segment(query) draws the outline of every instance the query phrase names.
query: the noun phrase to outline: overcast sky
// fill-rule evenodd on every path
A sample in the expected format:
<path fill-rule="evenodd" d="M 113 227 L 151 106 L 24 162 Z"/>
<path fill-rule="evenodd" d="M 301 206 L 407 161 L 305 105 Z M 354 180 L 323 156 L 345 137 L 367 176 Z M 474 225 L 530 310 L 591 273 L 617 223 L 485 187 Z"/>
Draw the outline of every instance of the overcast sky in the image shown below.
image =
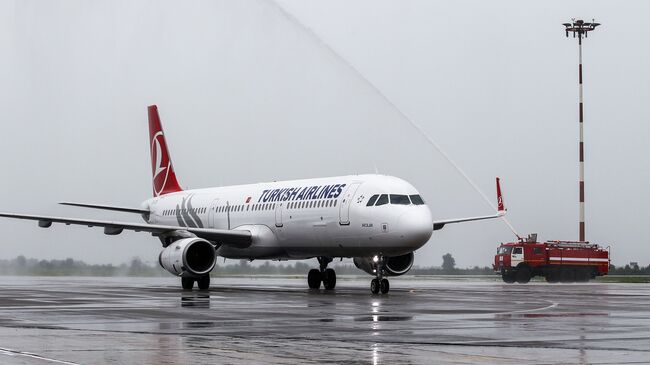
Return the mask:
<path fill-rule="evenodd" d="M 650 264 L 650 240 L 647 233 L 650 174 L 649 144 L 650 52 L 646 22 L 650 3 L 643 1 L 298 1 L 0 1 L 0 135 L 0 211 L 136 220 L 132 215 L 56 206 L 64 200 L 138 206 L 151 192 L 146 105 L 158 104 L 179 180 L 185 189 L 273 180 L 378 172 L 402 177 L 419 189 L 437 219 L 493 213 L 491 207 L 403 116 L 420 125 L 490 198 L 494 200 L 494 176 L 502 176 L 508 218 L 521 235 L 536 231 L 542 239 L 577 239 L 578 205 L 577 40 L 565 38 L 562 24 L 575 16 L 604 23 L 584 42 L 586 187 L 587 239 L 612 248 L 613 263 Z M 125 233 L 116 237 L 104 236 L 101 229 L 55 225 L 47 231 L 30 222 L 1 220 L 2 242 L 1 259 L 20 255 L 39 258 L 74 258 L 93 263 L 120 263 L 136 256 L 155 263 L 160 247 L 159 241 L 143 233 Z M 459 266 L 490 265 L 497 244 L 515 239 L 505 224 L 497 220 L 447 226 L 434 234 L 430 243 L 416 253 L 416 265 L 440 265 L 443 253 L 452 252 Z"/>

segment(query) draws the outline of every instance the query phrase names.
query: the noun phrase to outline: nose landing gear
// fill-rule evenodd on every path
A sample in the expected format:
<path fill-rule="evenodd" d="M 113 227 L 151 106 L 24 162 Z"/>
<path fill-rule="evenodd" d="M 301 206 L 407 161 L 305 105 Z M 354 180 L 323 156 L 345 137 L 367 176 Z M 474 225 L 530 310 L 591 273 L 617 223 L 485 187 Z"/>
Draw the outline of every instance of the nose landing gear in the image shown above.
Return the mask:
<path fill-rule="evenodd" d="M 388 279 L 383 278 L 384 268 L 383 270 L 384 264 L 384 256 L 376 256 L 372 258 L 375 265 L 374 271 L 377 277 L 371 281 L 370 289 L 372 294 L 377 294 L 380 292 L 383 294 L 388 294 L 390 287 Z"/>
<path fill-rule="evenodd" d="M 308 285 L 310 289 L 319 289 L 322 281 L 324 289 L 331 290 L 335 288 L 336 284 L 336 275 L 335 270 L 331 268 L 327 268 L 328 264 L 334 260 L 330 257 L 317 257 L 321 269 L 311 269 L 308 274 Z"/>

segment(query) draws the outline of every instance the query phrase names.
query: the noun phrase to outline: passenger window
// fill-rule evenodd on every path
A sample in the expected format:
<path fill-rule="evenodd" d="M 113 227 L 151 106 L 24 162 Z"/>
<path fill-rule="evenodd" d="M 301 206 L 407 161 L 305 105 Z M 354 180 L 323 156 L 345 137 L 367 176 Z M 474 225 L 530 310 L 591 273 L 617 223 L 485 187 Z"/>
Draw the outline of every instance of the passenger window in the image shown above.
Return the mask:
<path fill-rule="evenodd" d="M 390 197 L 390 202 L 391 204 L 400 205 L 410 205 L 410 201 L 408 196 L 407 195 L 403 195 L 391 194 Z"/>
<path fill-rule="evenodd" d="M 533 253 L 536 254 L 541 254 L 542 252 L 542 248 L 540 247 L 534 247 L 533 249 Z"/>
<path fill-rule="evenodd" d="M 522 247 L 517 247 L 513 249 L 513 254 L 522 254 L 522 249 L 523 251 Z"/>
<path fill-rule="evenodd" d="M 366 205 L 367 206 L 373 206 L 379 196 L 380 195 L 376 194 L 369 199 Z"/>
<path fill-rule="evenodd" d="M 383 194 L 381 195 L 380 195 L 376 202 L 375 206 L 379 206 L 383 205 L 388 204 L 388 196 L 387 194 Z"/>

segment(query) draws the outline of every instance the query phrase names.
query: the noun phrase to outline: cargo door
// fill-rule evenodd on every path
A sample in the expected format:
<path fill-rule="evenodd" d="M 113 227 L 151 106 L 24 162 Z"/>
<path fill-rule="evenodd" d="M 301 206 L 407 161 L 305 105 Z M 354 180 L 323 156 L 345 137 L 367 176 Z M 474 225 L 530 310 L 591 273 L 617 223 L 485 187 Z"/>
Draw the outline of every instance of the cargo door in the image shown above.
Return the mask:
<path fill-rule="evenodd" d="M 523 247 L 514 247 L 512 251 L 511 258 L 511 267 L 515 267 L 520 263 L 524 261 L 524 252 Z"/>
<path fill-rule="evenodd" d="M 354 196 L 361 183 L 357 182 L 349 185 L 342 195 L 343 195 L 339 209 L 340 221 L 340 225 L 350 225 L 350 207 Z"/>

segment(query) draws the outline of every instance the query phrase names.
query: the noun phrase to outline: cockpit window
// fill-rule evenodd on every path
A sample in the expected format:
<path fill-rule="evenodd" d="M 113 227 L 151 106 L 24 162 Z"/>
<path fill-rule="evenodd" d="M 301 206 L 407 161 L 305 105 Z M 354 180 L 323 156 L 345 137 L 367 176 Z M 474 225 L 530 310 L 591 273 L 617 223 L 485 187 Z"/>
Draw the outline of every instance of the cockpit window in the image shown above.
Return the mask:
<path fill-rule="evenodd" d="M 387 194 L 384 194 L 380 195 L 376 202 L 375 206 L 378 206 L 388 204 L 388 196 Z"/>
<path fill-rule="evenodd" d="M 391 204 L 402 205 L 410 205 L 411 203 L 408 196 L 406 195 L 391 194 L 390 197 L 390 202 Z"/>
<path fill-rule="evenodd" d="M 423 205 L 425 204 L 423 200 L 420 195 L 411 195 L 409 196 L 412 203 L 412 204 L 417 205 Z"/>
<path fill-rule="evenodd" d="M 377 193 L 376 195 L 374 195 L 368 200 L 367 205 L 368 206 L 372 206 L 374 205 L 376 201 L 379 196 Z"/>

